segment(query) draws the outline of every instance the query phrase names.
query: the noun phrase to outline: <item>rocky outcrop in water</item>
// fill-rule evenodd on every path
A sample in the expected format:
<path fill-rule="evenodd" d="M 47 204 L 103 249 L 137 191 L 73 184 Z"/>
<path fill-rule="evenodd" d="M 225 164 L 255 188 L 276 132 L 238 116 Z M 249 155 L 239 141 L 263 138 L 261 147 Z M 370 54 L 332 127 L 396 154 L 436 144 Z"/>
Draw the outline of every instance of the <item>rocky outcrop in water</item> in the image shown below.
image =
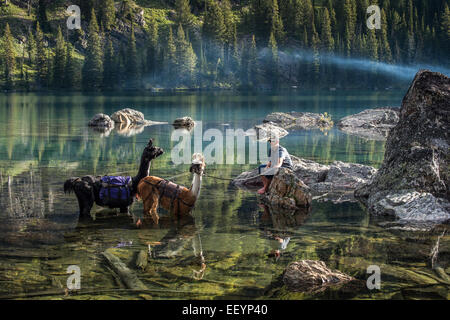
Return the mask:
<path fill-rule="evenodd" d="M 427 221 L 440 222 L 450 219 L 449 187 L 450 183 L 450 79 L 444 75 L 428 71 L 420 71 L 417 75 L 403 100 L 398 124 L 391 130 L 387 140 L 384 161 L 378 172 L 370 183 L 356 190 L 355 196 L 365 204 L 371 214 L 396 216 L 402 220 L 415 221 Z"/>
<path fill-rule="evenodd" d="M 126 125 L 137 124 L 144 124 L 148 121 L 146 121 L 143 113 L 129 108 L 128 108 L 117 111 L 110 116 L 112 120 L 117 123 L 121 123 Z"/>
<path fill-rule="evenodd" d="M 283 281 L 284 283 L 290 291 L 306 292 L 315 292 L 320 291 L 331 285 L 336 285 L 346 283 L 356 279 L 343 273 L 329 269 L 323 261 L 309 260 L 300 260 L 302 261 L 293 262 L 288 265 L 283 276 Z"/>
<path fill-rule="evenodd" d="M 287 113 L 277 112 L 269 114 L 264 120 L 264 123 L 272 122 L 272 123 L 289 131 L 298 130 L 325 129 L 333 128 L 333 122 L 330 117 L 326 114 L 319 114 L 307 112 L 295 112 L 294 111 Z"/>
<path fill-rule="evenodd" d="M 276 175 L 273 178 L 267 193 L 262 196 L 273 206 L 288 209 L 293 209 L 303 207 L 310 207 L 312 199 L 309 187 L 304 184 L 290 169 L 284 168 L 280 168 Z"/>
<path fill-rule="evenodd" d="M 390 130 L 395 127 L 399 120 L 399 108 L 393 108 L 385 107 L 387 108 L 368 109 L 357 114 L 348 116 L 341 119 L 337 125 L 339 129 L 346 133 L 371 140 L 379 140 L 381 141 L 386 140 Z"/>
<path fill-rule="evenodd" d="M 114 128 L 114 122 L 108 115 L 101 113 L 99 114 L 97 114 L 89 121 L 88 126 L 92 127 L 108 129 Z"/>
<path fill-rule="evenodd" d="M 115 123 L 119 126 L 116 126 L 117 132 L 121 135 L 129 137 L 143 132 L 146 126 L 161 124 L 166 124 L 166 122 L 158 122 L 154 121 L 146 120 L 143 113 L 129 108 L 127 108 L 118 111 L 112 114 L 110 118 L 107 114 L 98 114 L 93 117 L 88 124 L 88 126 L 93 127 L 95 131 L 100 133 L 103 137 L 107 137 L 111 132 L 114 129 Z"/>
<path fill-rule="evenodd" d="M 336 161 L 329 165 L 323 165 L 310 160 L 299 158 L 291 155 L 294 167 L 292 173 L 305 184 L 309 187 L 313 198 L 322 201 L 332 201 L 336 203 L 347 202 L 356 202 L 354 195 L 354 190 L 368 183 L 373 177 L 377 170 L 372 167 L 358 164 L 340 162 Z M 262 186 L 257 168 L 253 170 L 243 173 L 234 179 L 232 183 L 239 188 L 253 190 Z"/>
<path fill-rule="evenodd" d="M 259 140 L 266 140 L 270 138 L 271 136 L 275 136 L 279 138 L 282 138 L 288 135 L 288 131 L 280 127 L 274 123 L 272 122 L 266 122 L 260 125 L 256 125 L 254 128 L 256 131 L 258 141 Z"/>
<path fill-rule="evenodd" d="M 195 124 L 194 120 L 190 117 L 184 117 L 176 119 L 175 119 L 173 123 L 174 128 L 177 129 L 186 128 L 184 129 L 191 130 L 195 125 Z"/>

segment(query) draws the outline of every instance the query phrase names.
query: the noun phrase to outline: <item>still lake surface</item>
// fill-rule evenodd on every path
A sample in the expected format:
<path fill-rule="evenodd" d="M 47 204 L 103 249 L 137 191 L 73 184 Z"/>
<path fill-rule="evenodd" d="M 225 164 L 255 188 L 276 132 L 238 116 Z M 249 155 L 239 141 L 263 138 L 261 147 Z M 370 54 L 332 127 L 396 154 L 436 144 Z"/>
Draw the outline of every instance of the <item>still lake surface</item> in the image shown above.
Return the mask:
<path fill-rule="evenodd" d="M 168 223 L 156 228 L 137 229 L 133 223 L 142 215 L 142 203 L 134 203 L 131 215 L 98 212 L 92 220 L 78 221 L 78 204 L 75 196 L 63 194 L 63 182 L 72 176 L 115 174 L 136 175 L 141 153 L 149 138 L 154 138 L 155 144 L 164 148 L 165 154 L 152 163 L 151 174 L 167 178 L 189 170 L 189 165 L 173 165 L 169 154 L 175 143 L 170 140 L 173 129 L 169 124 L 150 126 L 136 132 L 115 129 L 105 136 L 88 128 L 86 123 L 97 113 L 109 114 L 126 107 L 134 108 L 144 113 L 146 119 L 171 123 L 177 117 L 189 116 L 203 123 L 203 129 L 248 129 L 261 122 L 267 114 L 277 111 L 328 113 L 336 123 L 343 117 L 370 108 L 400 105 L 405 91 L 372 92 L 354 91 L 332 92 L 304 92 L 253 94 L 244 95 L 235 92 L 132 95 L 70 95 L 0 94 L 0 298 L 69 299 L 297 299 L 361 299 L 416 298 L 449 299 L 449 287 L 438 281 L 428 264 L 429 254 L 437 239 L 436 234 L 390 229 L 382 225 L 385 220 L 371 218 L 359 203 L 314 202 L 310 213 L 300 216 L 267 211 L 259 205 L 256 194 L 231 187 L 229 181 L 204 177 L 200 198 L 194 211 L 195 223 L 181 228 Z M 281 143 L 294 155 L 327 164 L 336 160 L 359 163 L 378 167 L 383 161 L 385 142 L 367 140 L 345 134 L 334 128 L 328 131 L 313 130 L 292 132 Z M 321 292 L 299 293 L 288 292 L 282 284 L 281 275 L 288 264 L 299 259 L 323 260 L 329 265 L 362 281 L 354 287 L 330 288 Z M 140 291 L 127 289 L 105 262 L 102 253 L 106 250 L 112 252 L 135 273 L 149 290 Z M 232 178 L 256 165 L 212 165 L 206 168 L 211 175 Z M 81 291 L 66 296 L 67 268 L 72 265 L 80 266 L 81 273 Z M 369 291 L 366 287 L 367 269 L 371 264 L 381 267 L 381 289 Z M 145 270 L 136 269 L 135 262 L 138 252 L 148 249 L 149 244 L 154 254 Z M 441 238 L 441 258 L 449 258 L 449 236 Z M 191 178 L 189 174 L 172 179 L 177 183 L 189 186 Z M 201 275 L 198 254 L 201 250 L 207 267 Z M 279 258 L 272 257 L 271 253 L 278 249 L 282 252 Z M 279 239 L 290 240 L 282 248 Z"/>

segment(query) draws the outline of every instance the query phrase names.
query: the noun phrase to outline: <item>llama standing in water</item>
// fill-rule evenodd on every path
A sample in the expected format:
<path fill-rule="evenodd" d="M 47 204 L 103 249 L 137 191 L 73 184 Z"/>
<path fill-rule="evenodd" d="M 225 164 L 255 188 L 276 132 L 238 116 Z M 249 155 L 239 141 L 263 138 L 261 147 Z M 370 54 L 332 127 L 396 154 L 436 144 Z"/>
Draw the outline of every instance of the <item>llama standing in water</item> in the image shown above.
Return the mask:
<path fill-rule="evenodd" d="M 164 153 L 163 149 L 152 145 L 154 140 L 150 139 L 142 154 L 139 170 L 136 176 L 132 177 L 88 176 L 72 178 L 68 179 L 64 184 L 64 193 L 74 192 L 78 200 L 80 212 L 80 216 L 89 216 L 94 203 L 100 206 L 112 208 L 120 208 L 120 213 L 127 213 L 129 207 L 132 203 L 137 192 L 137 187 L 141 179 L 148 176 L 151 161 Z"/>
<path fill-rule="evenodd" d="M 157 209 L 160 206 L 167 210 L 172 214 L 174 218 L 184 218 L 192 211 L 199 196 L 202 182 L 202 177 L 206 166 L 204 156 L 197 153 L 193 155 L 193 160 L 189 171 L 194 174 L 193 178 L 192 185 L 189 189 L 158 177 L 149 176 L 141 180 L 137 189 L 137 195 L 143 200 L 144 208 L 144 215 L 149 215 L 152 217 L 154 224 L 158 224 L 159 220 Z M 136 226 L 140 226 L 141 222 L 139 219 Z"/>

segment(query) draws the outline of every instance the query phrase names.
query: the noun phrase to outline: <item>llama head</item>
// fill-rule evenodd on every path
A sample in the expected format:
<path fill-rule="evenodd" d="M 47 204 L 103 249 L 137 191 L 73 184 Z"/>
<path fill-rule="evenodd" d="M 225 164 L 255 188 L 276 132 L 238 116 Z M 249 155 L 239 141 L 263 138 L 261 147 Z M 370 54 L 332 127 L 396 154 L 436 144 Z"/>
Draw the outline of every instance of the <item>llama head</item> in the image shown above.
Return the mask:
<path fill-rule="evenodd" d="M 203 155 L 199 153 L 195 153 L 192 157 L 192 163 L 189 171 L 197 174 L 202 175 L 206 166 L 205 159 Z"/>
<path fill-rule="evenodd" d="M 150 161 L 158 157 L 164 153 L 164 151 L 162 148 L 153 146 L 153 139 L 150 139 L 143 153 L 143 157 L 145 160 L 146 161 Z"/>

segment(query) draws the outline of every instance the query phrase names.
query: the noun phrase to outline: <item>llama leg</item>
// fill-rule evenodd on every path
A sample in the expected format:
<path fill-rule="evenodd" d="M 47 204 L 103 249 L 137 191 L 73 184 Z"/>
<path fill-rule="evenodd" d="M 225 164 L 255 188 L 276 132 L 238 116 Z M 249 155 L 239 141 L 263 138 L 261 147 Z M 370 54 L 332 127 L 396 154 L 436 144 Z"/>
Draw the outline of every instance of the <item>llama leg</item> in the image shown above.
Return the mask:
<path fill-rule="evenodd" d="M 94 199 L 95 198 L 92 197 L 84 199 L 83 210 L 80 214 L 87 217 L 90 216 L 90 212 L 94 204 Z"/>
<path fill-rule="evenodd" d="M 159 204 L 159 200 L 157 195 L 154 195 L 153 198 L 153 202 L 149 212 L 152 218 L 155 225 L 157 225 L 159 221 L 159 216 L 157 212 L 158 204 Z"/>

